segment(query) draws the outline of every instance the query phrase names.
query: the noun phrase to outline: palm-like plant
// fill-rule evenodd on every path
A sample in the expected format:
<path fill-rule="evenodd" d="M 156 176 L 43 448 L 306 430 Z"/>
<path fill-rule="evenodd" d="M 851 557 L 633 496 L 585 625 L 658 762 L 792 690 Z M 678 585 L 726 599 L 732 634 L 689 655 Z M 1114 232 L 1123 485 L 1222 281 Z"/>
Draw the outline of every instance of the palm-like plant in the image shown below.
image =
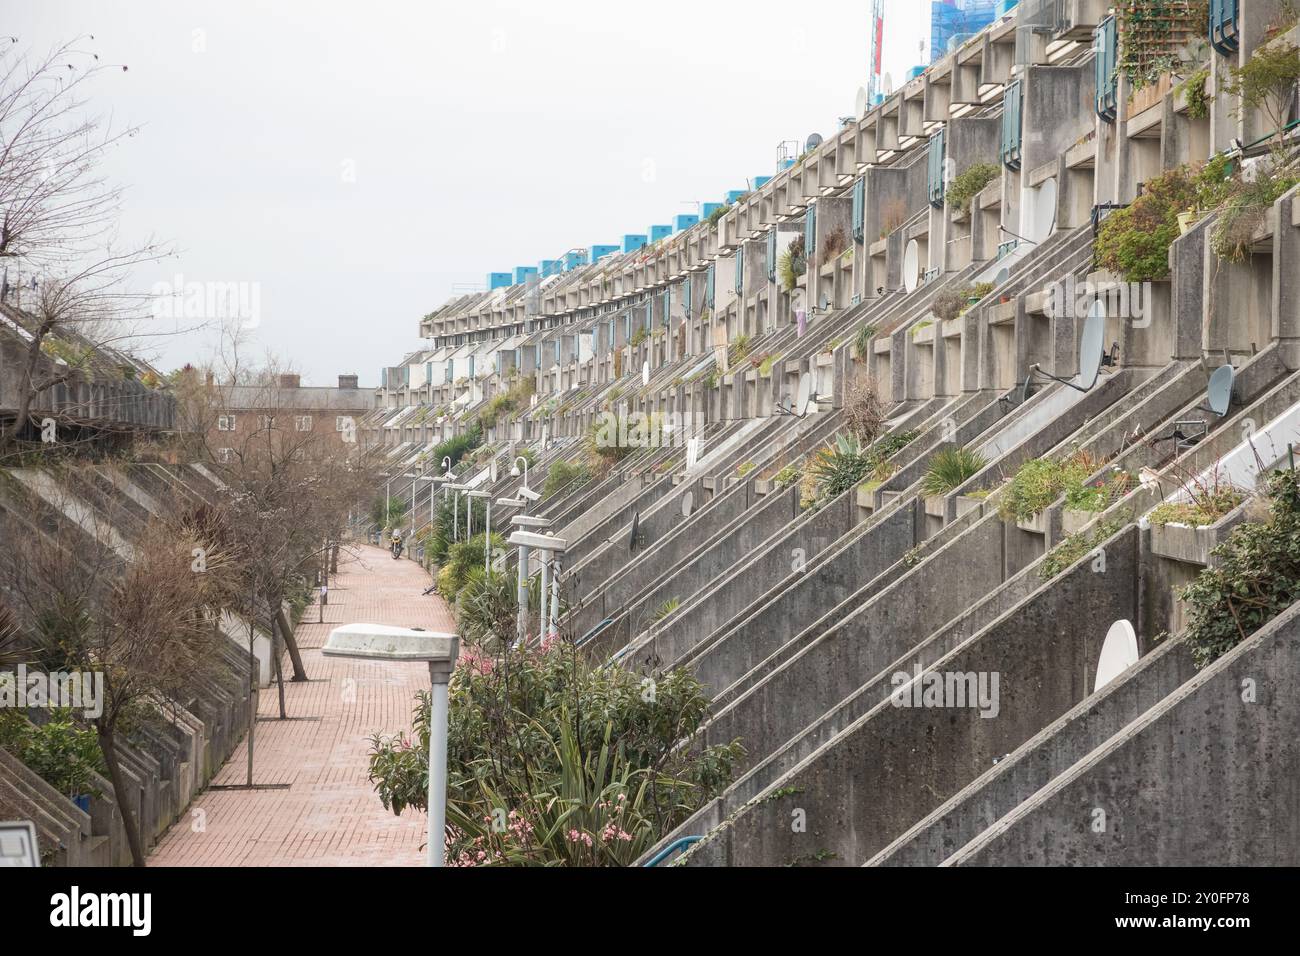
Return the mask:
<path fill-rule="evenodd" d="M 979 453 L 967 448 L 948 447 L 935 454 L 925 475 L 922 480 L 921 491 L 926 497 L 945 495 L 959 487 L 980 471 L 986 464 L 985 460 Z"/>

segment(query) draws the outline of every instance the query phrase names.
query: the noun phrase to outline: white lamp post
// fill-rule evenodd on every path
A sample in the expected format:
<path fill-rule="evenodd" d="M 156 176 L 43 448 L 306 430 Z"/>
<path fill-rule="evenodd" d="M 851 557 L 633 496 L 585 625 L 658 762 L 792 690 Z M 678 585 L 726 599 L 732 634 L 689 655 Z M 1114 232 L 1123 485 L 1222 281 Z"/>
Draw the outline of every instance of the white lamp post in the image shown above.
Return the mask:
<path fill-rule="evenodd" d="M 332 630 L 322 650 L 323 655 L 333 657 L 396 661 L 422 661 L 428 663 L 432 687 L 429 754 L 427 865 L 431 867 L 445 866 L 445 827 L 447 771 L 448 684 L 458 656 L 459 644 L 458 635 L 380 625 L 352 624 Z"/>
<path fill-rule="evenodd" d="M 491 516 L 492 498 L 490 492 L 478 490 L 468 491 L 467 497 L 471 499 L 469 509 L 472 515 L 472 506 L 474 498 L 485 500 L 486 507 L 485 552 L 485 574 L 490 574 L 491 543 L 490 539 L 491 529 Z"/>
<path fill-rule="evenodd" d="M 526 549 L 538 549 L 542 572 L 540 607 L 541 635 L 543 639 L 554 633 L 558 625 L 558 568 L 553 582 L 548 581 L 552 555 L 563 553 L 567 548 L 567 542 L 563 538 L 528 530 L 518 530 L 511 535 L 507 542 L 520 548 L 521 562 L 525 559 Z M 520 620 L 522 628 L 526 628 L 527 606 L 527 577 L 521 572 L 520 601 Z M 527 516 L 517 516 L 511 520 L 516 523 L 528 522 L 525 526 L 537 527 L 536 522 L 550 523 L 548 519 L 531 518 Z M 551 593 L 548 610 L 548 589 Z"/>

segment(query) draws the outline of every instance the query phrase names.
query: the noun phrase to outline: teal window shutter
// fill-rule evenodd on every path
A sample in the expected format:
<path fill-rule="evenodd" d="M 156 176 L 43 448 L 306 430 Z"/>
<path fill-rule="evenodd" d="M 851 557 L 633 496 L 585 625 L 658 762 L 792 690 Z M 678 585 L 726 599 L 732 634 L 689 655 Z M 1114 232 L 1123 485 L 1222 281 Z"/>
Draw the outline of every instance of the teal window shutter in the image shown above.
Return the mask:
<path fill-rule="evenodd" d="M 1112 122 L 1117 118 L 1117 18 L 1112 15 L 1103 20 L 1095 32 L 1095 57 L 1094 61 L 1096 94 L 1096 112 L 1102 119 Z"/>
<path fill-rule="evenodd" d="M 930 204 L 936 208 L 942 208 L 944 204 L 945 187 L 944 178 L 945 143 L 945 129 L 941 128 L 931 136 L 929 143 L 928 166 L 928 192 Z"/>
<path fill-rule="evenodd" d="M 816 204 L 814 203 L 808 207 L 805 220 L 805 252 L 808 257 L 812 257 L 816 251 Z"/>
<path fill-rule="evenodd" d="M 864 241 L 865 237 L 865 179 L 860 177 L 854 182 L 852 194 L 852 230 L 855 241 Z M 772 236 L 774 247 L 775 241 L 775 232 Z M 774 262 L 770 267 L 774 271 Z M 769 263 L 774 258 L 770 256 Z"/>
<path fill-rule="evenodd" d="M 769 281 L 775 281 L 776 276 L 777 258 L 777 233 L 774 228 L 767 234 L 766 257 L 766 263 L 768 278 Z"/>
<path fill-rule="evenodd" d="M 1021 83 L 1018 79 L 1010 82 L 1004 91 L 1003 106 L 1001 148 L 1001 159 L 1008 169 L 1020 170 L 1022 157 L 1021 142 L 1022 126 L 1021 122 L 1022 104 L 1022 94 Z"/>
<path fill-rule="evenodd" d="M 737 250 L 735 258 L 735 293 L 739 296 L 743 296 L 744 288 L 744 244 L 742 243 Z"/>

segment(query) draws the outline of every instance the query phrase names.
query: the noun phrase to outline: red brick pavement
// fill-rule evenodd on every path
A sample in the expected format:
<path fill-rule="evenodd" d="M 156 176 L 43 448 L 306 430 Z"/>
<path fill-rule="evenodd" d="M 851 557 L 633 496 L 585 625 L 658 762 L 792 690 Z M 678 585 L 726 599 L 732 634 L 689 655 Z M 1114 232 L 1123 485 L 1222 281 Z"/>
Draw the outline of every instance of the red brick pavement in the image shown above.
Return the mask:
<path fill-rule="evenodd" d="M 148 861 L 156 866 L 360 865 L 422 865 L 426 815 L 409 811 L 399 818 L 384 810 L 366 777 L 370 734 L 410 729 L 410 715 L 416 693 L 428 686 L 427 665 L 324 658 L 319 649 L 333 626 L 361 622 L 454 631 L 452 612 L 441 598 L 420 596 L 429 579 L 412 561 L 393 561 L 385 550 L 364 546 L 357 557 L 340 556 L 340 573 L 331 586 L 324 624 L 316 624 L 319 608 L 310 606 L 296 632 L 310 683 L 285 683 L 287 715 L 313 720 L 259 720 L 256 731 L 254 784 L 290 784 L 287 790 L 207 791 L 194 801 L 187 818 L 172 826 Z M 247 740 L 216 775 L 215 785 L 241 785 L 246 782 Z M 259 713 L 263 718 L 279 716 L 278 694 L 274 684 L 260 694 Z"/>

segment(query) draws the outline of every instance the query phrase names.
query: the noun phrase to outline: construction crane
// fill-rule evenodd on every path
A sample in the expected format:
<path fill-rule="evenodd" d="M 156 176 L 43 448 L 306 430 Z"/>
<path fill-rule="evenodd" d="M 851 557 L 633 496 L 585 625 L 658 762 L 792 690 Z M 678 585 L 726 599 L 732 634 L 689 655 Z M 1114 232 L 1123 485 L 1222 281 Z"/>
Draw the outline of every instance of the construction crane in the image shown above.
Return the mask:
<path fill-rule="evenodd" d="M 875 105 L 876 97 L 880 95 L 880 63 L 885 41 L 885 0 L 871 0 L 871 74 L 867 82 L 867 104 Z"/>

